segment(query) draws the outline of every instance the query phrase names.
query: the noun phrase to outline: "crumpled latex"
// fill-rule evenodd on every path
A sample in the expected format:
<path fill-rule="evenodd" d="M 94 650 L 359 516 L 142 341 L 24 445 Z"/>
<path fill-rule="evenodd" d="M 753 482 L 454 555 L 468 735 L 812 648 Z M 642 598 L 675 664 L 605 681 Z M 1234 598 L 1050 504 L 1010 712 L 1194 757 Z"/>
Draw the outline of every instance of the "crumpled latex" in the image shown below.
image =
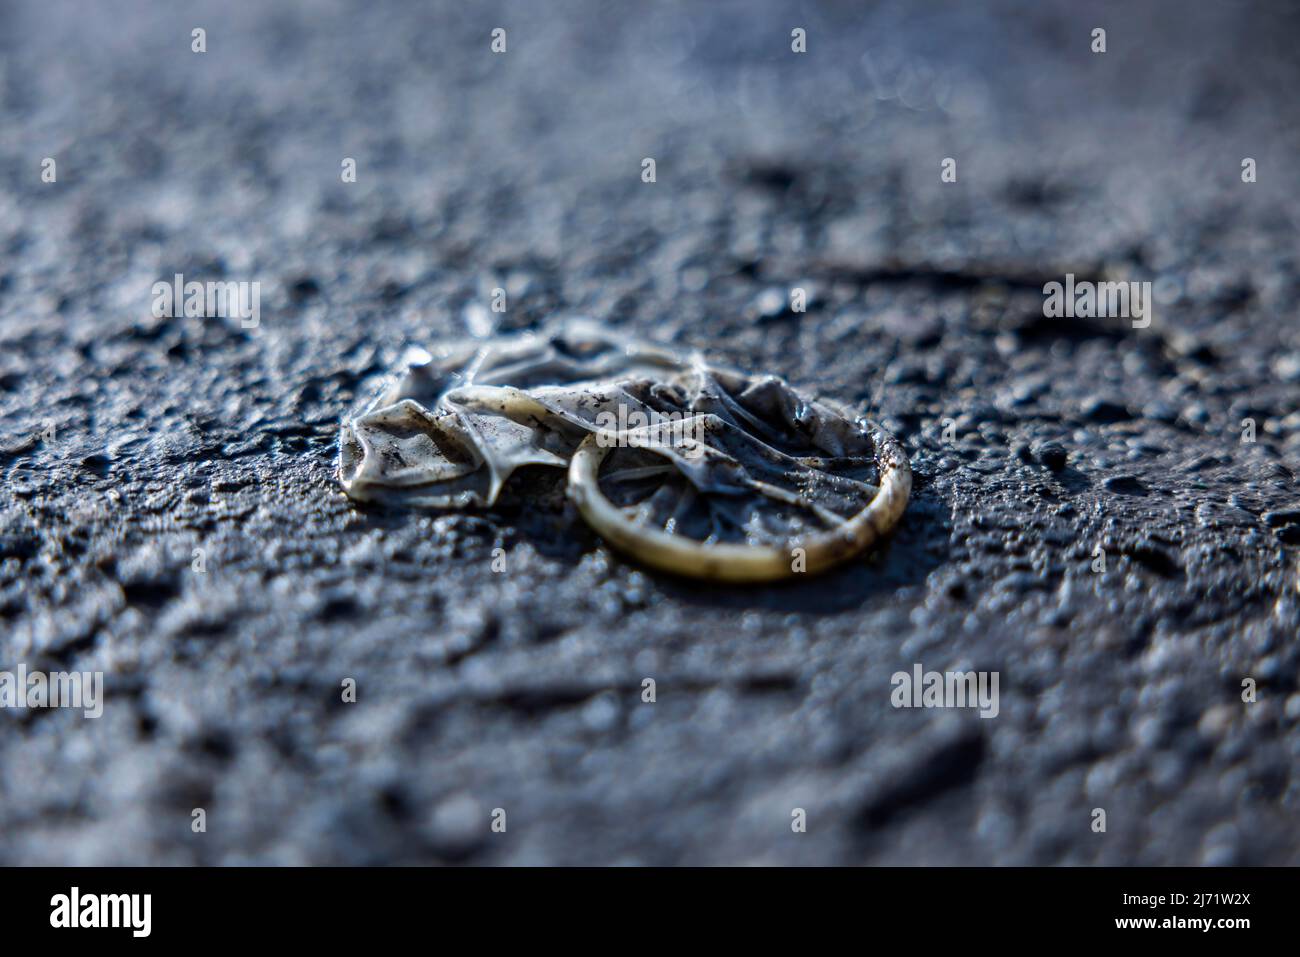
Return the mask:
<path fill-rule="evenodd" d="M 643 478 L 657 470 L 646 461 L 672 466 L 674 491 L 669 500 L 653 505 L 646 520 L 662 525 L 682 509 L 682 497 L 708 498 L 710 514 L 696 533 L 703 539 L 781 540 L 788 531 L 792 509 L 816 526 L 831 527 L 861 509 L 876 491 L 871 428 L 830 403 L 807 399 L 776 376 L 752 376 L 708 364 L 698 355 L 627 337 L 589 321 L 570 320 L 531 334 L 443 343 L 409 353 L 404 370 L 363 412 L 342 424 L 338 477 L 352 499 L 446 509 L 492 506 L 515 471 L 523 466 L 565 468 L 580 442 L 594 432 L 601 442 L 632 450 L 613 477 Z M 764 505 L 753 506 L 756 490 Z"/>

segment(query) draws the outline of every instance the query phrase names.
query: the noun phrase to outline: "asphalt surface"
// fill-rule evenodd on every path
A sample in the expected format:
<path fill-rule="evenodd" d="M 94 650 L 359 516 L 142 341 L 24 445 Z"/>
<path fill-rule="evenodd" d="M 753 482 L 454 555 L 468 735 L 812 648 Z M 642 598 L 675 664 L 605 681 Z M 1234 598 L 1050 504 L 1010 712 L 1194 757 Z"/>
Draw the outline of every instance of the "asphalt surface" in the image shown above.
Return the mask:
<path fill-rule="evenodd" d="M 103 717 L 62 710 L 0 712 L 0 863 L 643 863 L 1300 864 L 1299 426 L 1297 8 L 1262 4 L 890 4 L 304 3 L 86 4 L 32 0 L 0 3 L 0 667 L 105 672 Z M 334 478 L 337 428 L 412 343 L 471 334 L 498 286 L 508 292 L 502 332 L 582 314 L 864 407 L 903 440 L 917 477 L 912 501 L 892 542 L 840 572 L 774 589 L 703 587 L 641 571 L 608 553 L 555 490 L 472 515 L 355 507 Z M 1153 322 L 1044 317 L 1042 285 L 1066 275 L 1153 282 Z M 918 665 L 999 673 L 1000 713 L 892 707 L 891 674 Z M 154 282 L 185 279 L 260 282 L 260 321 L 152 316 Z M 793 286 L 809 291 L 806 313 L 784 307 Z M 808 53 L 790 51 L 792 28 L 807 29 Z M 207 53 L 191 52 L 192 28 L 206 29 Z M 489 50 L 494 27 L 507 29 L 506 53 Z M 1096 26 L 1107 28 L 1106 53 L 1089 51 Z"/>

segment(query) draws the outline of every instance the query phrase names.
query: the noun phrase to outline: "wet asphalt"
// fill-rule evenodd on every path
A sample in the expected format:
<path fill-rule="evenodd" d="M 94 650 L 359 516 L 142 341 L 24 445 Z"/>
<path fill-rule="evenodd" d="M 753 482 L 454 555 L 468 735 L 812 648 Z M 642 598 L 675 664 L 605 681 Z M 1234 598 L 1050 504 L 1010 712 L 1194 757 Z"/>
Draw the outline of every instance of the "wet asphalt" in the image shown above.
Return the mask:
<path fill-rule="evenodd" d="M 1300 864 L 1300 576 L 1300 273 L 1297 263 L 1296 7 L 1264 4 L 882 4 L 337 3 L 161 5 L 9 2 L 0 16 L 0 669 L 104 672 L 103 716 L 62 709 L 0 712 L 0 863 Z M 546 479 L 480 514 L 355 507 L 335 482 L 336 428 L 410 346 L 483 328 L 520 331 L 562 315 L 586 315 L 864 408 L 901 439 L 917 482 L 895 537 L 843 571 L 774 588 L 705 587 L 640 570 L 607 551 Z M 999 713 L 892 706 L 892 675 L 914 669 L 998 673 Z M 154 283 L 185 279 L 260 283 L 259 321 L 153 315 Z M 1151 319 L 1045 317 L 1043 285 L 1075 280 L 1151 282 Z M 806 290 L 807 311 L 788 309 L 789 289 Z M 807 53 L 791 52 L 793 28 L 807 30 Z M 1106 28 L 1106 53 L 1091 53 L 1093 28 Z M 509 309 L 483 311 L 499 287 Z"/>

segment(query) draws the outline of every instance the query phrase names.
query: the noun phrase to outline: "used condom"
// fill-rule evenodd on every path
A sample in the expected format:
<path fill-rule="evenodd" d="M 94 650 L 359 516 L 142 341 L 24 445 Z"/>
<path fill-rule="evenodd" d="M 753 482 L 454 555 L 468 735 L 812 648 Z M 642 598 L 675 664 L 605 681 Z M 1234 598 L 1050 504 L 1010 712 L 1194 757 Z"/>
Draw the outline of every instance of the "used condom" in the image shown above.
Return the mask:
<path fill-rule="evenodd" d="M 740 582 L 769 581 L 827 569 L 865 550 L 898 522 L 910 495 L 911 471 L 898 442 L 876 425 L 825 401 L 808 399 L 774 376 L 748 376 L 654 344 L 630 339 L 588 322 L 569 321 L 537 334 L 444 344 L 410 357 L 405 370 L 365 411 L 342 425 L 338 476 L 352 499 L 444 509 L 491 507 L 517 467 L 535 465 L 568 469 L 568 494 L 586 521 L 617 550 L 660 570 L 703 579 Z"/>

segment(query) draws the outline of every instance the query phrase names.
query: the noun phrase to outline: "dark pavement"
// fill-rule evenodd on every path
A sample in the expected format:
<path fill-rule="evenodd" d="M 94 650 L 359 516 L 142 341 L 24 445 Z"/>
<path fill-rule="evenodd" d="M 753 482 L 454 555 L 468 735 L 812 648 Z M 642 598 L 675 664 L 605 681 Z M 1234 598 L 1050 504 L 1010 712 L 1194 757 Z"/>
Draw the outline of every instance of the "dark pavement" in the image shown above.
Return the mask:
<path fill-rule="evenodd" d="M 99 720 L 68 711 L 0 713 L 0 863 L 645 863 L 1300 864 L 1300 495 L 1300 275 L 1296 242 L 1300 12 L 1295 5 L 1240 3 L 296 3 L 92 4 L 0 1 L 0 668 L 104 671 L 107 697 Z M 334 479 L 337 427 L 410 344 L 469 334 L 498 286 L 509 294 L 503 331 L 582 314 L 867 408 L 907 447 L 917 484 L 898 533 L 884 549 L 827 577 L 769 589 L 703 587 L 638 570 L 610 554 L 561 498 L 447 515 L 354 507 Z M 1000 714 L 892 708 L 890 675 L 913 667 L 1000 673 Z M 1066 277 L 1153 282 L 1154 320 L 1045 318 L 1042 285 Z M 260 321 L 151 316 L 154 282 L 186 279 L 260 282 Z M 807 313 L 783 308 L 793 286 L 809 290 Z M 808 30 L 808 53 L 790 52 L 792 28 Z M 492 28 L 507 29 L 507 52 L 490 52 Z M 207 53 L 191 53 L 192 28 L 207 30 Z M 1107 28 L 1107 53 L 1089 51 L 1096 26 Z M 57 183 L 41 182 L 42 158 L 57 160 Z M 957 183 L 939 180 L 946 157 L 957 159 Z"/>

